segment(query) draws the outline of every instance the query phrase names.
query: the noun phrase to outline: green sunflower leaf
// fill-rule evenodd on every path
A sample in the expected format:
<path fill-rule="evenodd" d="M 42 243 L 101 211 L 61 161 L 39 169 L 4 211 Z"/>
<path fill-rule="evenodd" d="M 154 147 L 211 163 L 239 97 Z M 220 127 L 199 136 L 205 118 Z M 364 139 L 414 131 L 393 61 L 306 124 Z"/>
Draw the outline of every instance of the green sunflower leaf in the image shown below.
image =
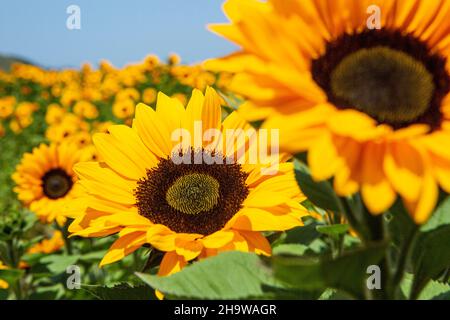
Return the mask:
<path fill-rule="evenodd" d="M 439 206 L 435 211 L 432 216 L 427 223 L 422 226 L 420 230 L 423 232 L 428 232 L 445 225 L 450 225 L 450 197 L 447 197 L 441 202 Z"/>
<path fill-rule="evenodd" d="M 273 254 L 276 255 L 286 255 L 303 256 L 309 249 L 309 247 L 301 244 L 282 244 L 273 248 Z"/>
<path fill-rule="evenodd" d="M 5 263 L 10 261 L 10 256 L 7 244 L 4 242 L 0 241 L 0 261 L 3 261 Z"/>
<path fill-rule="evenodd" d="M 5 300 L 9 299 L 8 298 L 8 290 L 4 289 L 1 289 L 0 287 L 0 301 Z"/>
<path fill-rule="evenodd" d="M 438 279 L 442 272 L 446 269 L 450 267 L 450 250 L 447 249 L 450 242 L 450 196 L 441 201 L 439 205 L 427 223 L 420 227 L 420 231 L 413 249 L 411 260 L 413 271 L 415 275 L 412 287 L 412 297 L 417 298 L 422 290 L 426 287 L 429 281 L 433 279 Z"/>
<path fill-rule="evenodd" d="M 412 259 L 415 277 L 413 285 L 413 297 L 416 297 L 421 290 L 425 287 L 429 280 L 438 278 L 443 271 L 450 266 L 450 250 L 448 250 L 450 239 L 450 225 L 444 225 L 427 232 L 421 233 L 414 248 Z"/>
<path fill-rule="evenodd" d="M 417 299 L 420 300 L 450 300 L 450 285 L 442 282 L 431 280 L 421 292 Z M 404 278 L 401 285 L 401 290 L 405 296 L 410 296 L 410 291 L 413 284 L 414 275 L 407 273 Z"/>
<path fill-rule="evenodd" d="M 232 111 L 237 110 L 238 110 L 240 106 L 244 103 L 244 100 L 241 99 L 235 95 L 231 93 L 227 93 L 227 94 L 224 93 L 219 91 L 219 95 L 223 98 L 228 107 L 231 108 Z"/>
<path fill-rule="evenodd" d="M 350 300 L 352 299 L 349 295 L 342 292 L 338 290 L 328 288 L 322 293 L 318 300 Z"/>
<path fill-rule="evenodd" d="M 76 264 L 80 257 L 79 255 L 70 255 L 72 256 L 64 255 L 51 255 L 44 257 L 39 261 L 43 264 L 45 264 L 47 269 L 54 274 L 59 274 L 65 272 L 69 266 Z"/>
<path fill-rule="evenodd" d="M 416 231 L 418 227 L 414 222 L 410 215 L 400 200 L 397 200 L 393 206 L 389 210 L 387 215 L 385 215 L 386 220 L 390 235 L 393 242 L 396 246 L 399 246 L 406 241 L 408 241 L 412 233 Z"/>
<path fill-rule="evenodd" d="M 88 262 L 93 262 L 100 261 L 103 257 L 105 254 L 106 250 L 101 250 L 103 251 L 96 251 L 84 254 L 85 255 L 80 256 L 80 260 Z"/>
<path fill-rule="evenodd" d="M 34 292 L 30 295 L 30 299 L 33 300 L 58 300 L 63 298 L 65 293 L 65 288 L 61 283 L 57 283 L 57 284 L 49 286 L 40 286 L 36 288 Z"/>
<path fill-rule="evenodd" d="M 294 228 L 289 230 L 284 233 L 282 239 L 282 243 L 287 243 L 302 244 L 308 246 L 313 242 L 321 237 L 321 234 L 317 230 L 318 223 L 315 222 L 308 224 L 306 224 L 303 226 Z"/>
<path fill-rule="evenodd" d="M 144 282 L 153 288 L 162 292 L 169 297 L 178 298 L 205 299 L 242 299 L 267 297 L 271 293 L 285 289 L 272 277 L 270 269 L 262 263 L 261 259 L 257 255 L 248 253 L 236 252 L 226 252 L 216 256 L 200 261 L 188 266 L 181 271 L 170 276 L 162 277 L 140 273 L 136 273 Z"/>
<path fill-rule="evenodd" d="M 317 231 L 323 234 L 325 234 L 331 236 L 337 236 L 341 235 L 346 234 L 349 229 L 349 225 L 347 224 L 336 224 L 334 225 L 320 225 L 316 227 Z"/>
<path fill-rule="evenodd" d="M 342 212 L 339 202 L 339 200 L 335 193 L 331 184 L 327 181 L 322 181 L 320 182 L 314 181 L 307 166 L 299 160 L 295 159 L 294 162 L 295 172 L 295 176 L 300 188 L 310 201 L 315 205 L 323 209 L 327 209 L 336 212 Z"/>
<path fill-rule="evenodd" d="M 25 271 L 21 269 L 3 269 L 1 270 L 0 271 L 0 278 L 10 284 L 10 285 L 13 284 L 24 275 Z"/>
<path fill-rule="evenodd" d="M 421 293 L 419 297 L 419 300 L 450 300 L 450 286 L 447 284 L 441 283 L 433 280 L 429 283 Z"/>
<path fill-rule="evenodd" d="M 306 250 L 304 253 L 318 254 L 323 253 L 327 250 L 327 245 L 322 238 L 322 234 L 318 232 L 316 228 L 319 224 L 314 221 L 309 223 L 308 223 L 303 226 L 294 228 L 282 233 L 280 237 L 274 242 L 272 244 L 274 250 L 281 246 L 287 245 L 302 246 Z M 298 253 L 302 249 L 298 247 L 292 249 Z M 283 247 L 286 249 L 287 247 Z"/>
<path fill-rule="evenodd" d="M 328 288 L 332 288 L 340 290 L 356 298 L 363 299 L 366 288 L 366 280 L 369 275 L 367 272 L 367 268 L 372 265 L 376 265 L 380 262 L 384 255 L 385 249 L 385 245 L 378 245 L 364 249 L 351 252 L 344 255 L 333 260 L 316 257 L 295 257 L 275 256 L 272 260 L 274 270 L 276 278 L 289 286 L 306 290 L 324 290 Z"/>

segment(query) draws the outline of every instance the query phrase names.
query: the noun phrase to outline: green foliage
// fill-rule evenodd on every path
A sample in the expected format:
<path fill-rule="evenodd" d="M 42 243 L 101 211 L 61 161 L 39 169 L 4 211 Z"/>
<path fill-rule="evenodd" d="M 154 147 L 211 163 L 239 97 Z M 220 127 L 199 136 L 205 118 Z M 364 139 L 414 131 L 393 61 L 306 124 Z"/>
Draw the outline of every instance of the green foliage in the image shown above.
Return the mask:
<path fill-rule="evenodd" d="M 25 273 L 25 271 L 20 269 L 2 269 L 4 270 L 0 270 L 0 279 L 2 279 L 9 283 L 11 285 L 17 282 Z"/>
<path fill-rule="evenodd" d="M 149 286 L 143 285 L 133 286 L 127 283 L 121 283 L 116 285 L 106 286 L 88 286 L 86 285 L 81 288 L 85 290 L 90 294 L 96 299 L 101 300 L 148 300 L 156 298 L 154 292 Z"/>
<path fill-rule="evenodd" d="M 450 197 L 447 197 L 441 202 L 427 223 L 422 226 L 421 225 L 420 231 L 423 232 L 427 232 L 432 231 L 438 228 L 443 226 L 450 225 Z"/>
<path fill-rule="evenodd" d="M 431 279 L 437 279 L 446 269 L 450 268 L 450 252 L 449 248 L 450 238 L 450 221 L 449 217 L 450 201 L 450 197 L 447 197 L 440 205 L 435 212 L 432 218 L 425 225 L 421 227 L 415 245 L 412 257 L 413 272 L 415 276 L 412 288 L 412 297 L 417 297 L 421 291 Z"/>
<path fill-rule="evenodd" d="M 33 227 L 36 221 L 35 216 L 31 214 L 26 210 L 11 210 L 8 215 L 0 215 L 0 240 L 9 241 L 17 236 L 19 238 Z"/>
<path fill-rule="evenodd" d="M 335 225 L 331 225 L 317 226 L 316 228 L 318 232 L 334 237 L 335 237 L 346 234 L 349 230 L 349 225 L 347 224 L 337 224 Z"/>
<path fill-rule="evenodd" d="M 367 267 L 371 265 L 377 265 L 383 257 L 385 248 L 384 246 L 376 246 L 374 247 L 351 252 L 335 259 L 326 259 L 319 257 L 290 257 L 278 256 L 274 257 L 272 262 L 276 278 L 288 285 L 297 288 L 307 290 L 324 290 L 328 288 L 340 289 L 356 298 L 363 298 L 366 286 Z"/>
<path fill-rule="evenodd" d="M 430 281 L 416 298 L 419 300 L 450 300 L 450 284 L 441 282 L 433 280 Z M 414 274 L 407 274 L 404 279 L 401 285 L 401 289 L 405 297 L 409 297 L 411 294 L 411 290 L 413 285 L 414 279 Z"/>
<path fill-rule="evenodd" d="M 336 212 L 342 212 L 341 207 L 339 203 L 339 200 L 336 195 L 331 184 L 327 181 L 318 182 L 313 180 L 309 171 L 308 167 L 303 163 L 296 159 L 294 160 L 295 168 L 295 173 L 296 179 L 301 189 L 308 199 L 317 206 L 321 208 L 330 210 Z"/>
<path fill-rule="evenodd" d="M 47 255 L 49 256 L 45 256 L 39 261 L 42 263 L 46 266 L 49 271 L 50 272 L 55 275 L 65 272 L 68 266 L 75 265 L 80 258 L 80 256 L 78 255 Z"/>
<path fill-rule="evenodd" d="M 287 289 L 273 278 L 270 270 L 256 255 L 247 253 L 235 252 L 227 252 L 211 258 L 200 261 L 188 267 L 177 273 L 167 277 L 160 277 L 156 275 L 151 275 L 139 273 L 137 274 L 142 280 L 153 288 L 158 290 L 170 297 L 175 298 L 200 299 L 240 299 L 263 298 L 269 296 L 278 290 Z"/>
<path fill-rule="evenodd" d="M 66 293 L 66 291 L 64 287 L 61 283 L 55 283 L 57 284 L 46 286 L 38 286 L 30 296 L 29 299 L 32 300 L 56 300 L 63 299 Z"/>
<path fill-rule="evenodd" d="M 326 289 L 318 299 L 319 300 L 352 300 L 352 297 L 349 295 L 341 291 L 334 289 Z"/>
<path fill-rule="evenodd" d="M 302 244 L 283 244 L 276 246 L 273 250 L 273 254 L 278 255 L 287 255 L 302 256 L 306 254 L 310 249 L 309 247 Z"/>

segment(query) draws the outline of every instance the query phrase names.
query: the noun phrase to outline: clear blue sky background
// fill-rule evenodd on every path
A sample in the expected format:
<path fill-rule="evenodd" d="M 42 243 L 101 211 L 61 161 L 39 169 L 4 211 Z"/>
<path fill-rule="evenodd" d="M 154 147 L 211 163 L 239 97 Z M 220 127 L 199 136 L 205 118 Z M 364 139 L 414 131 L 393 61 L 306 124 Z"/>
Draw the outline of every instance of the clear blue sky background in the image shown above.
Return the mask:
<path fill-rule="evenodd" d="M 232 52 L 235 47 L 228 41 L 208 31 L 205 26 L 209 23 L 227 21 L 221 9 L 223 0 L 43 0 L 36 1 L 23 0 L 7 0 L 0 5 L 0 54 L 18 55 L 46 67 L 79 67 L 84 61 L 96 64 L 102 59 L 107 59 L 119 67 L 129 62 L 141 61 L 147 54 L 154 53 L 164 58 L 171 52 L 179 53 L 185 63 L 197 62 L 207 58 L 219 56 Z M 67 15 L 66 10 L 71 3 L 81 7 L 81 30 L 67 30 L 66 25 Z"/>

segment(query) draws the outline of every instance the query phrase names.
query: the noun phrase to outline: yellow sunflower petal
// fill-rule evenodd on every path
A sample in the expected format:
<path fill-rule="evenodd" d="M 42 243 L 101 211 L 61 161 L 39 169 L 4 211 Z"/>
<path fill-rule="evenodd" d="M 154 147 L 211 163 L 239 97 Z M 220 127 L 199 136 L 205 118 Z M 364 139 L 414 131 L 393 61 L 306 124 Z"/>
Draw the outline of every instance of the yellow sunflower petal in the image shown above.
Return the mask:
<path fill-rule="evenodd" d="M 160 276 L 165 276 L 170 275 L 179 271 L 184 267 L 187 263 L 182 256 L 179 256 L 176 252 L 172 251 L 171 252 L 167 252 L 164 256 L 159 269 L 158 274 Z"/>
<path fill-rule="evenodd" d="M 302 225 L 299 218 L 289 214 L 277 215 L 269 211 L 269 209 L 265 210 L 258 208 L 243 208 L 238 215 L 232 226 L 233 229 L 241 230 L 256 231 L 282 231 L 290 229 Z"/>
<path fill-rule="evenodd" d="M 109 134 L 104 134 L 100 133 L 95 135 L 94 136 L 93 141 L 102 159 L 115 171 L 130 179 L 137 180 L 146 176 L 146 164 L 132 157 L 133 153 L 138 151 L 132 151 L 128 145 L 121 143 Z"/>
<path fill-rule="evenodd" d="M 332 177 L 335 173 L 340 164 L 340 160 L 337 152 L 336 147 L 332 141 L 331 135 L 324 134 L 321 138 L 316 141 L 310 150 L 308 154 L 308 163 L 310 167 L 311 173 L 314 178 L 319 181 L 328 179 Z"/>
<path fill-rule="evenodd" d="M 213 129 L 219 129 L 222 121 L 221 109 L 221 105 L 220 98 L 214 89 L 208 86 L 206 89 L 205 96 L 204 105 L 202 109 L 202 116 L 203 126 L 204 130 Z"/>
<path fill-rule="evenodd" d="M 178 255 L 183 256 L 186 261 L 189 261 L 194 259 L 198 257 L 200 254 L 203 248 L 202 242 L 200 241 L 185 239 L 182 237 L 178 237 L 175 241 L 176 250 L 175 250 Z"/>
<path fill-rule="evenodd" d="M 132 125 L 137 131 L 142 140 L 149 150 L 159 157 L 165 157 L 171 153 L 172 145 L 170 138 L 171 133 L 167 127 L 162 124 L 156 112 L 150 107 L 141 103 L 136 106 L 136 115 Z"/>
<path fill-rule="evenodd" d="M 126 144 L 128 148 L 127 151 L 129 156 L 131 157 L 142 166 L 148 169 L 153 167 L 157 164 L 157 160 L 154 154 L 149 151 L 136 132 L 136 131 L 129 127 L 124 125 L 115 125 L 108 128 L 112 137 L 113 137 L 120 143 L 125 145 Z"/>
<path fill-rule="evenodd" d="M 265 237 L 259 232 L 240 231 L 239 233 L 246 239 L 249 244 L 249 249 L 257 254 L 261 254 L 263 255 L 270 256 L 272 251 L 271 246 L 269 242 L 266 237 Z"/>
<path fill-rule="evenodd" d="M 161 122 L 161 125 L 164 125 L 167 131 L 171 134 L 182 127 L 186 113 L 185 109 L 179 100 L 175 98 L 171 98 L 160 92 L 158 95 L 158 98 L 156 108 L 156 112 Z"/>
<path fill-rule="evenodd" d="M 101 197 L 110 196 L 116 202 L 132 205 L 136 201 L 132 191 L 136 188 L 136 181 L 129 180 L 122 177 L 112 170 L 105 166 L 97 162 L 84 162 L 76 164 L 75 171 L 82 180 L 78 182 L 82 186 L 91 194 Z"/>
<path fill-rule="evenodd" d="M 415 201 L 418 199 L 422 186 L 424 171 L 424 165 L 422 156 L 417 149 L 406 143 L 399 142 L 388 146 L 387 153 L 384 159 L 384 170 L 389 180 L 393 186 L 406 200 Z"/>
<path fill-rule="evenodd" d="M 362 157 L 361 166 L 362 183 L 361 192 L 364 202 L 371 213 L 380 214 L 390 208 L 397 198 L 394 190 L 388 180 L 384 175 L 383 170 L 383 159 L 385 150 L 385 146 L 383 145 L 372 143 L 368 143 L 365 147 Z"/>
<path fill-rule="evenodd" d="M 116 240 L 105 255 L 100 263 L 100 267 L 117 261 L 136 250 L 144 244 L 146 240 L 145 232 L 141 232 L 137 231 L 139 232 L 134 232 L 126 235 Z"/>
<path fill-rule="evenodd" d="M 205 248 L 216 249 L 222 247 L 231 242 L 234 236 L 234 232 L 233 231 L 229 231 L 221 230 L 209 235 L 202 239 L 203 244 Z"/>
<path fill-rule="evenodd" d="M 410 211 L 415 222 L 419 224 L 422 224 L 426 222 L 432 213 L 436 205 L 438 200 L 439 190 L 435 181 L 431 174 L 427 173 L 424 177 L 423 183 L 423 187 L 421 191 L 419 199 L 415 201 L 404 200 L 406 206 Z"/>

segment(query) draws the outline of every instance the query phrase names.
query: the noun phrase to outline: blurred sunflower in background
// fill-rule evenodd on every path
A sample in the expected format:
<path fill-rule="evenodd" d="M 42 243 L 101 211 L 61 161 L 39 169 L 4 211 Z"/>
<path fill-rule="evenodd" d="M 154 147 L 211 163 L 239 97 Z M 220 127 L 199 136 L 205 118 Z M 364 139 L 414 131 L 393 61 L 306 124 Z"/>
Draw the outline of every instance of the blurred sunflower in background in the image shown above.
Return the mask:
<path fill-rule="evenodd" d="M 14 111 L 14 106 L 16 103 L 16 98 L 12 96 L 8 96 L 0 98 L 0 119 L 5 119 L 12 115 Z"/>
<path fill-rule="evenodd" d="M 73 198 L 77 193 L 78 186 L 74 184 L 76 177 L 73 171 L 73 165 L 79 161 L 82 156 L 82 153 L 76 144 L 67 143 L 53 144 L 42 144 L 37 147 L 30 153 L 25 153 L 21 161 L 17 166 L 12 178 L 16 184 L 14 190 L 17 194 L 20 201 L 39 217 L 42 222 L 47 223 L 51 223 L 55 221 L 61 226 L 65 223 L 66 217 L 62 215 L 62 211 L 68 199 Z"/>
<path fill-rule="evenodd" d="M 239 111 L 248 120 L 265 120 L 264 128 L 280 128 L 281 146 L 283 150 L 293 153 L 308 151 L 308 163 L 316 180 L 334 179 L 334 188 L 339 195 L 346 196 L 360 191 L 365 205 L 374 214 L 383 213 L 392 206 L 399 194 L 416 222 L 421 224 L 428 219 L 437 202 L 440 187 L 450 193 L 450 63 L 448 59 L 450 51 L 450 0 L 340 0 L 330 1 L 308 0 L 271 0 L 264 2 L 253 0 L 228 0 L 223 8 L 232 23 L 211 26 L 212 30 L 239 45 L 241 50 L 223 58 L 207 62 L 206 66 L 211 69 L 236 73 L 229 88 L 249 99 Z M 370 12 L 376 16 L 377 7 L 381 11 L 379 27 L 374 24 L 370 29 Z"/>
<path fill-rule="evenodd" d="M 48 254 L 56 252 L 60 250 L 64 247 L 65 243 L 64 241 L 62 232 L 58 230 L 54 230 L 53 233 L 50 238 L 46 238 L 30 247 L 28 250 L 28 253 L 31 254 L 41 253 Z"/>
<path fill-rule="evenodd" d="M 0 289 L 8 289 L 9 287 L 9 285 L 5 280 L 1 279 L 0 280 Z M 5 266 L 1 260 L 0 261 L 0 270 L 3 270 L 8 268 Z"/>
<path fill-rule="evenodd" d="M 272 247 L 261 231 L 281 231 L 302 225 L 301 217 L 309 214 L 299 203 L 305 199 L 296 183 L 292 163 L 281 162 L 276 173 L 266 176 L 262 170 L 268 164 L 251 164 L 247 161 L 252 144 L 245 138 L 246 130 L 251 127 L 235 113 L 231 113 L 222 121 L 220 98 L 214 90 L 208 87 L 204 96 L 199 90 L 194 90 L 186 108 L 178 100 L 159 93 L 155 110 L 143 104 L 137 106 L 132 128 L 122 125 L 109 126 L 109 134 L 96 134 L 93 141 L 103 162 L 79 162 L 74 169 L 79 179 L 77 183 L 85 192 L 72 202 L 74 208 L 84 203 L 84 211 L 77 213 L 72 207 L 70 216 L 75 219 L 68 229 L 74 235 L 86 237 L 102 237 L 118 233 L 119 237 L 103 258 L 101 266 L 120 260 L 145 244 L 165 253 L 160 265 L 159 275 L 167 275 L 178 271 L 190 261 L 214 255 L 226 250 L 237 250 L 269 255 Z M 216 128 L 220 134 L 210 141 L 202 140 L 200 146 L 191 140 L 179 147 L 179 140 L 172 141 L 172 134 L 181 128 L 194 136 L 196 121 L 201 121 L 203 132 Z M 226 130 L 236 130 L 243 139 L 235 141 L 224 150 L 219 147 L 229 136 L 225 135 Z M 196 164 L 197 157 L 217 157 L 220 161 L 209 164 L 202 162 Z M 176 162 L 174 156 L 180 156 L 189 161 Z M 241 157 L 231 161 L 237 153 Z"/>

